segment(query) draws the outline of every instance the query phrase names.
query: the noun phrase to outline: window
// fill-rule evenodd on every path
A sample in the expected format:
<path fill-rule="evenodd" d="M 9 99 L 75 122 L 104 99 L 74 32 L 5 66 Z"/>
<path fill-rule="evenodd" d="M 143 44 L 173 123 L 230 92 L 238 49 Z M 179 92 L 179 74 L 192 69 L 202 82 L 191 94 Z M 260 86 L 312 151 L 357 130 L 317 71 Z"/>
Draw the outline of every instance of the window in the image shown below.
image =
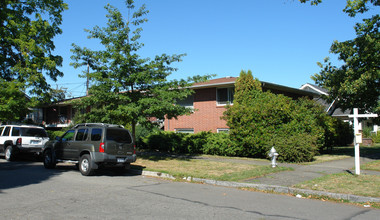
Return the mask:
<path fill-rule="evenodd" d="M 72 141 L 74 138 L 75 130 L 69 130 L 63 135 L 62 140 L 63 141 Z"/>
<path fill-rule="evenodd" d="M 79 129 L 76 136 L 75 140 L 78 141 L 83 141 L 87 139 L 88 133 L 88 129 Z"/>
<path fill-rule="evenodd" d="M 217 133 L 229 133 L 229 129 L 227 128 L 218 128 L 217 131 Z"/>
<path fill-rule="evenodd" d="M 92 129 L 91 134 L 91 141 L 100 141 L 102 136 L 102 129 Z"/>
<path fill-rule="evenodd" d="M 36 128 L 28 128 L 22 127 L 21 130 L 21 134 L 22 136 L 35 137 L 48 137 L 47 133 L 44 129 Z"/>
<path fill-rule="evenodd" d="M 235 87 L 231 87 L 229 88 L 217 88 L 217 105 L 222 105 L 233 104 L 234 88 Z"/>
<path fill-rule="evenodd" d="M 174 130 L 178 133 L 194 133 L 194 129 L 192 128 L 187 128 L 185 129 L 176 129 Z"/>
<path fill-rule="evenodd" d="M 194 97 L 195 96 L 191 95 L 182 100 L 177 100 L 177 105 L 183 106 L 187 108 L 194 108 L 193 101 L 194 103 Z"/>
<path fill-rule="evenodd" d="M 20 136 L 20 127 L 13 127 L 12 131 L 11 136 Z"/>
<path fill-rule="evenodd" d="M 6 127 L 4 130 L 4 132 L 2 136 L 9 136 L 10 131 L 10 127 Z"/>
<path fill-rule="evenodd" d="M 0 127 L 0 135 L 1 135 L 4 129 L 4 127 Z"/>
<path fill-rule="evenodd" d="M 132 143 L 132 139 L 131 136 L 127 130 L 123 129 L 121 129 L 107 128 L 107 132 L 106 139 L 109 141 L 114 141 L 120 143 Z"/>

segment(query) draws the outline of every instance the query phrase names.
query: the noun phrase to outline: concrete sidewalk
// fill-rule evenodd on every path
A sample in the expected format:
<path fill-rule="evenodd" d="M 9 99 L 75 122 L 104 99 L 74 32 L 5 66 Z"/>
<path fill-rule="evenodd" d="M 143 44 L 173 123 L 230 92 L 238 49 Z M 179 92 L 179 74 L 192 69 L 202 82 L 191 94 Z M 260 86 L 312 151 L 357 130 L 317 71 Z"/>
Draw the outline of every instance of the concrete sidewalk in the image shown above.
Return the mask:
<path fill-rule="evenodd" d="M 310 180 L 330 174 L 340 173 L 347 172 L 355 174 L 355 161 L 354 157 L 345 159 L 332 161 L 316 164 L 310 165 L 289 165 L 295 169 L 292 171 L 286 171 L 270 174 L 263 177 L 246 180 L 246 182 L 265 184 L 273 185 L 286 186 L 292 186 L 302 182 Z M 373 171 L 361 170 L 361 174 L 380 175 L 380 172 Z M 364 164 L 373 161 L 372 159 L 364 158 L 360 158 L 360 164 Z M 279 164 L 279 166 L 290 166 L 287 164 Z"/>

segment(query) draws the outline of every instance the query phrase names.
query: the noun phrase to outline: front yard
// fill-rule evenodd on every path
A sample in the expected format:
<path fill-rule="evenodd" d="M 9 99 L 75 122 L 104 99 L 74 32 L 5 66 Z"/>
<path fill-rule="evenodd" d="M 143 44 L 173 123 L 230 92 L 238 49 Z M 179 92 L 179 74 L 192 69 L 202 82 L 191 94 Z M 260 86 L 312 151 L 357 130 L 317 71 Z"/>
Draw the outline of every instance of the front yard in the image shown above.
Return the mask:
<path fill-rule="evenodd" d="M 190 177 L 210 179 L 216 180 L 242 182 L 247 179 L 260 177 L 272 173 L 293 170 L 293 168 L 285 167 L 281 167 L 271 168 L 269 160 L 246 158 L 224 157 L 218 156 L 204 155 L 200 157 L 184 156 L 159 156 L 139 156 L 137 161 L 133 164 L 133 168 L 159 172 L 170 174 L 178 179 L 185 177 Z M 295 185 L 294 187 L 322 191 L 326 191 L 335 193 L 352 194 L 361 196 L 380 197 L 380 175 L 355 175 L 347 173 L 338 173 L 325 176 Z M 353 146 L 334 148 L 332 152 L 320 155 L 315 157 L 315 161 L 301 164 L 307 166 L 313 164 L 336 160 L 346 159 L 354 156 L 354 150 Z M 380 152 L 380 143 L 374 146 L 360 147 L 361 156 L 374 159 L 379 158 Z M 365 170 L 380 171 L 380 160 L 374 160 L 373 162 L 362 165 L 361 169 Z M 380 204 L 372 203 L 372 207 L 380 208 Z"/>
<path fill-rule="evenodd" d="M 205 159 L 178 158 L 166 156 L 140 156 L 134 164 L 134 168 L 142 168 L 145 170 L 167 173 L 177 178 L 190 177 L 210 179 L 226 181 L 242 181 L 246 179 L 263 176 L 272 173 L 288 170 L 292 170 L 292 168 L 282 167 L 271 168 L 268 161 L 268 165 L 253 165 L 248 163 L 213 161 Z M 246 160 L 255 160 L 246 158 Z M 212 155 L 207 157 L 213 157 Z"/>

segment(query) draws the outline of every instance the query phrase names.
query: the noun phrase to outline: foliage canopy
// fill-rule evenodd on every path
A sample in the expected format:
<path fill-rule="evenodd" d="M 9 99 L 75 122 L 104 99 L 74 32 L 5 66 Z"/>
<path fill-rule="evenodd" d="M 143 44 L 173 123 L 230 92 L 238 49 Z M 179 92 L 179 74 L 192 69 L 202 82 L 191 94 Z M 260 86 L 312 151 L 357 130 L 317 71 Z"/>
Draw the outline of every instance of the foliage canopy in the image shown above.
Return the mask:
<path fill-rule="evenodd" d="M 0 121 L 7 121 L 18 120 L 23 117 L 28 110 L 28 104 L 33 105 L 40 101 L 46 101 L 50 99 L 50 87 L 46 80 L 45 76 L 49 77 L 54 81 L 64 74 L 56 68 L 62 65 L 62 57 L 51 54 L 55 48 L 53 38 L 62 32 L 59 26 L 62 21 L 62 13 L 68 6 L 61 0 L 30 0 L 26 1 L 14 0 L 2 0 L 0 3 L 0 93 L 3 95 L 0 100 Z M 26 103 L 26 93 L 33 96 L 30 99 L 32 103 Z M 24 95 L 19 94 L 24 92 Z"/>
<path fill-rule="evenodd" d="M 89 91 L 89 96 L 82 98 L 78 104 L 81 109 L 92 109 L 79 116 L 78 120 L 89 122 L 103 122 L 121 124 L 131 124 L 134 136 L 136 124 L 148 126 L 152 125 L 152 118 L 160 119 L 177 117 L 179 115 L 190 114 L 193 110 L 180 105 L 174 105 L 177 100 L 184 99 L 191 94 L 193 90 L 187 89 L 192 83 L 205 80 L 209 77 L 196 76 L 187 79 L 169 81 L 167 77 L 176 69 L 170 65 L 175 62 L 180 62 L 185 54 L 175 55 L 156 55 L 154 59 L 146 58 L 141 58 L 138 52 L 143 46 L 139 41 L 142 29 L 140 26 L 147 21 L 146 16 L 149 12 L 144 5 L 136 10 L 133 1 L 129 0 L 125 2 L 129 13 L 126 19 L 118 9 L 108 4 L 105 8 L 108 12 L 107 17 L 108 21 L 106 27 L 95 26 L 92 30 L 85 30 L 89 33 L 88 38 L 99 40 L 104 49 L 95 51 L 87 48 L 82 48 L 74 44 L 72 49 L 74 62 L 71 64 L 76 68 L 86 65 L 92 70 L 86 73 L 81 77 L 88 77 L 92 84 Z"/>
<path fill-rule="evenodd" d="M 375 14 L 371 18 L 363 19 L 363 23 L 359 23 L 354 27 L 357 38 L 341 42 L 335 41 L 331 47 L 330 52 L 338 55 L 338 58 L 345 63 L 339 67 L 333 65 L 327 57 L 324 61 L 324 64 L 318 63 L 321 68 L 320 73 L 314 75 L 312 78 L 317 84 L 329 90 L 329 97 L 325 97 L 330 101 L 336 99 L 340 101 L 338 103 L 342 109 L 351 109 L 357 106 L 361 111 L 380 112 L 380 35 L 379 30 L 380 22 L 380 18 L 379 14 Z M 346 7 L 342 10 L 353 18 L 359 13 L 365 13 L 372 7 L 380 6 L 380 0 L 347 0 Z M 323 0 L 311 0 L 311 4 L 319 4 Z M 302 2 L 308 2 L 309 0 L 299 0 Z"/>

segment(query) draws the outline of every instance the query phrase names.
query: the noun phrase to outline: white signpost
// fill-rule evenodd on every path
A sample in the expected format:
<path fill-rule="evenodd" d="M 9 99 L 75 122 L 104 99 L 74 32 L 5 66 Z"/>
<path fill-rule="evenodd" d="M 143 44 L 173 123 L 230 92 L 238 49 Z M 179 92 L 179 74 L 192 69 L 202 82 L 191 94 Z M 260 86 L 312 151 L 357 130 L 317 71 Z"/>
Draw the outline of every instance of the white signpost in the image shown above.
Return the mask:
<path fill-rule="evenodd" d="M 350 118 L 353 118 L 354 129 L 354 133 L 355 157 L 355 171 L 356 175 L 360 175 L 360 157 L 359 144 L 362 143 L 362 136 L 359 132 L 359 125 L 358 118 L 365 118 L 374 117 L 378 117 L 378 115 L 376 114 L 358 114 L 358 110 L 359 109 L 355 108 L 353 110 L 353 115 L 349 115 Z"/>

